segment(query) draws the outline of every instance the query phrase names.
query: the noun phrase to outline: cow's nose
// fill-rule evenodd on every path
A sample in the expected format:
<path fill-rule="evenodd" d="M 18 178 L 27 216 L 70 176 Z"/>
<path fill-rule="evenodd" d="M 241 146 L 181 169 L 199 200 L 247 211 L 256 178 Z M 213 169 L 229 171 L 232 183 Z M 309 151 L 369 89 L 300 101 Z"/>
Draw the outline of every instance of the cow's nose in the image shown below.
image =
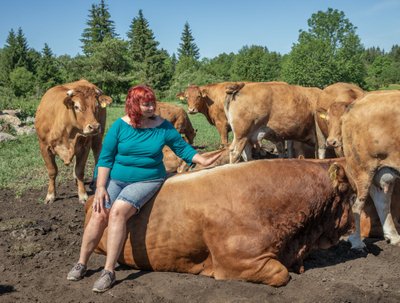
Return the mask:
<path fill-rule="evenodd" d="M 99 130 L 100 126 L 100 123 L 91 123 L 93 124 L 89 124 L 88 127 L 91 131 L 94 131 Z"/>
<path fill-rule="evenodd" d="M 337 140 L 333 138 L 332 140 L 332 138 L 328 138 L 326 141 L 327 146 L 337 147 Z"/>

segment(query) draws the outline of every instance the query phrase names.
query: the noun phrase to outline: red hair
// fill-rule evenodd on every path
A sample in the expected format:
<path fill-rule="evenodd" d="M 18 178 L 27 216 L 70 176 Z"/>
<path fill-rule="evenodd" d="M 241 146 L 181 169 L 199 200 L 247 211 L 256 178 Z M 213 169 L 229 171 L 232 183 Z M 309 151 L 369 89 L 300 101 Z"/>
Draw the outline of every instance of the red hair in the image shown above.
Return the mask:
<path fill-rule="evenodd" d="M 140 102 L 154 102 L 154 110 L 156 105 L 156 99 L 155 95 L 153 91 L 150 87 L 143 85 L 136 85 L 138 86 L 131 87 L 128 92 L 126 99 L 125 108 L 125 113 L 129 116 L 131 125 L 136 128 L 141 126 L 140 120 L 142 116 L 142 112 L 140 108 Z"/>

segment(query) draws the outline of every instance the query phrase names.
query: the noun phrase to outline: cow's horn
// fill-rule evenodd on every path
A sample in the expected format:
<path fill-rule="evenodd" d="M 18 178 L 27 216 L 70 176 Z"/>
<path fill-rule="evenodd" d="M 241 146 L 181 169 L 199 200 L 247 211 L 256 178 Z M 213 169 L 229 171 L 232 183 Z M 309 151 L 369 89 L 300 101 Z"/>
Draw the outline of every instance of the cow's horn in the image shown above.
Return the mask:
<path fill-rule="evenodd" d="M 67 91 L 67 94 L 70 98 L 72 96 L 74 92 L 73 89 L 71 89 Z"/>
<path fill-rule="evenodd" d="M 103 93 L 101 90 L 96 88 L 95 90 L 97 95 L 102 95 Z"/>

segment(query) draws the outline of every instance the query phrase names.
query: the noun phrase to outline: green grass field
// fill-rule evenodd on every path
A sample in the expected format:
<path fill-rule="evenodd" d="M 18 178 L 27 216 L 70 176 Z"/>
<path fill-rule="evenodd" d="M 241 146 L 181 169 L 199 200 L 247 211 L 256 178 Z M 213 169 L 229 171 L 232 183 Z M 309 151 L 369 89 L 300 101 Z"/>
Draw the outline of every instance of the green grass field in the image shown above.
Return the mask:
<path fill-rule="evenodd" d="M 36 135 L 30 135 L 28 136 L 19 136 L 17 140 L 0 143 L 0 189 L 9 189 L 13 191 L 19 196 L 26 191 L 32 189 L 38 189 L 47 186 L 48 182 L 47 172 L 39 150 L 39 144 Z M 198 114 L 194 115 L 189 115 L 194 128 L 198 130 L 194 143 L 197 146 L 205 146 L 207 151 L 217 149 L 219 145 L 219 136 L 214 126 L 210 126 L 203 114 Z M 67 167 L 57 158 L 57 163 L 59 170 L 59 174 L 57 178 L 57 184 L 68 181 L 73 180 L 73 164 Z M 107 117 L 106 131 L 115 120 L 124 114 L 124 106 L 113 106 L 108 108 Z M 86 170 L 86 181 L 91 179 L 94 163 L 93 157 L 91 153 Z"/>

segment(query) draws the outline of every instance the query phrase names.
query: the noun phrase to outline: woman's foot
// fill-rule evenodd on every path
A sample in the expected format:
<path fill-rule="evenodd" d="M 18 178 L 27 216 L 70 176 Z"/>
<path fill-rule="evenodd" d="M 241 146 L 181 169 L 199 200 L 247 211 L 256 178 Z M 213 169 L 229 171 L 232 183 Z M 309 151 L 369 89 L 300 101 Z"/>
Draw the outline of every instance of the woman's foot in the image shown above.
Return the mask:
<path fill-rule="evenodd" d="M 77 281 L 82 279 L 86 273 L 87 269 L 86 265 L 79 263 L 77 263 L 70 271 L 67 276 L 67 280 L 72 281 Z"/>
<path fill-rule="evenodd" d="M 94 284 L 92 290 L 95 292 L 101 293 L 106 291 L 111 288 L 116 281 L 115 273 L 107 270 L 102 270 L 100 277 Z"/>

